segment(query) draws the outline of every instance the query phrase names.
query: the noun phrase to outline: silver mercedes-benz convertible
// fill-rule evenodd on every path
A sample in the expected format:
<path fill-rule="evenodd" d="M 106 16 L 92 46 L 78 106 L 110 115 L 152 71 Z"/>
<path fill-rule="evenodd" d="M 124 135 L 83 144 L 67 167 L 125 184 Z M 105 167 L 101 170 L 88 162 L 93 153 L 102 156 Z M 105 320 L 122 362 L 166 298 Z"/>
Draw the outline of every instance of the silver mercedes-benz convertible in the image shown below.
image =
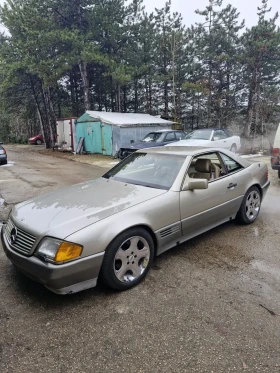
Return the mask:
<path fill-rule="evenodd" d="M 255 221 L 260 211 L 261 203 L 269 186 L 267 166 L 261 162 L 251 163 L 228 151 L 219 149 L 191 147 L 172 147 L 165 147 L 145 149 L 134 153 L 111 169 L 101 178 L 76 185 L 21 203 L 15 206 L 1 232 L 1 240 L 6 255 L 19 270 L 33 279 L 40 282 L 53 292 L 60 294 L 74 293 L 95 286 L 98 278 L 114 289 L 121 290 L 129 289 L 139 283 L 147 275 L 155 256 L 189 239 L 230 220 L 235 219 L 244 224 L 249 224 Z"/>

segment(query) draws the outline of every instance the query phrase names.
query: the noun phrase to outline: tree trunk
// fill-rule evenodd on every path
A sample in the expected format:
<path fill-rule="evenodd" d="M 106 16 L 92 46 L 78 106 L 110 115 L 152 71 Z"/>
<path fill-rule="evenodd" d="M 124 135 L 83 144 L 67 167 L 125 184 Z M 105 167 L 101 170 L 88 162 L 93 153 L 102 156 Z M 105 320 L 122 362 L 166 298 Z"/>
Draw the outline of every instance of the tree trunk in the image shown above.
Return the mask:
<path fill-rule="evenodd" d="M 73 77 L 73 72 L 71 71 L 69 76 L 70 84 L 70 93 L 71 101 L 72 115 L 76 116 L 77 115 L 76 110 L 75 93 L 75 85 Z"/>
<path fill-rule="evenodd" d="M 137 113 L 138 109 L 138 79 L 136 78 L 134 82 L 134 112 Z"/>
<path fill-rule="evenodd" d="M 50 132 L 51 138 L 51 147 L 54 147 L 57 137 L 57 131 L 56 118 L 53 107 L 51 99 L 50 88 L 47 88 L 43 90 L 43 94 L 45 102 L 47 118 L 47 121 Z"/>
<path fill-rule="evenodd" d="M 42 134 L 44 138 L 46 148 L 52 147 L 51 146 L 51 137 L 48 125 L 47 124 L 44 119 L 40 106 L 39 100 L 32 77 L 30 75 L 30 80 L 32 92 L 36 107 L 39 120 Z M 40 88 L 42 91 L 41 83 L 40 81 Z"/>
<path fill-rule="evenodd" d="M 89 85 L 89 80 L 88 76 L 87 65 L 85 62 L 81 61 L 79 64 L 80 71 L 82 80 L 83 87 L 84 105 L 85 110 L 90 110 L 90 104 Z"/>
<path fill-rule="evenodd" d="M 149 115 L 150 113 L 149 97 L 149 92 L 148 81 L 146 77 L 145 79 L 145 93 L 146 107 L 146 111 Z"/>
<path fill-rule="evenodd" d="M 61 118 L 62 116 L 61 104 L 60 93 L 59 87 L 57 84 L 57 102 L 58 114 L 58 118 Z"/>
<path fill-rule="evenodd" d="M 253 73 L 251 86 L 249 96 L 247 119 L 244 128 L 244 136 L 249 139 L 252 130 L 254 130 L 254 128 L 256 117 L 256 111 L 257 91 L 257 70 L 255 69 Z"/>
<path fill-rule="evenodd" d="M 114 96 L 114 92 L 113 83 L 112 77 L 110 77 L 111 91 L 111 108 L 112 112 L 115 112 L 116 108 L 115 110 Z"/>
<path fill-rule="evenodd" d="M 164 112 L 165 118 L 168 118 L 169 117 L 168 108 L 168 83 L 166 80 L 164 83 L 164 109 L 165 107 Z"/>
<path fill-rule="evenodd" d="M 123 112 L 126 113 L 127 111 L 127 90 L 126 85 L 123 89 Z"/>
<path fill-rule="evenodd" d="M 152 114 L 152 85 L 151 78 L 149 78 L 149 101 L 150 113 L 148 114 Z"/>
<path fill-rule="evenodd" d="M 117 98 L 118 108 L 118 112 L 121 112 L 121 97 L 120 90 L 120 86 L 118 83 L 117 90 Z"/>
<path fill-rule="evenodd" d="M 207 109 L 207 129 L 209 126 L 211 121 L 212 103 L 212 61 L 210 61 L 209 68 L 209 77 L 208 86 L 209 92 L 208 91 Z"/>
<path fill-rule="evenodd" d="M 224 125 L 226 129 L 228 125 L 229 110 L 231 108 L 229 107 L 230 105 L 230 77 L 229 66 L 227 72 L 226 89 L 226 103 L 225 114 Z"/>

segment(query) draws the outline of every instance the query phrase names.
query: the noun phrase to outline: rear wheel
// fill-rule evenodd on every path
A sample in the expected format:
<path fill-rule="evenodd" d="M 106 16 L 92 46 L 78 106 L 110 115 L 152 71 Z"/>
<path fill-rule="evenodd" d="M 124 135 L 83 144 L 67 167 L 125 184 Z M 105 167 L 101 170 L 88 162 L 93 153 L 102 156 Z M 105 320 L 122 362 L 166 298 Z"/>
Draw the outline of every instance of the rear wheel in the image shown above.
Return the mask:
<path fill-rule="evenodd" d="M 154 246 L 153 241 L 149 233 L 144 228 L 133 228 L 121 234 L 110 244 L 105 253 L 100 275 L 103 282 L 112 288 L 118 290 L 126 290 L 131 288 L 141 282 L 148 272 L 152 263 L 154 255 Z"/>
<path fill-rule="evenodd" d="M 254 222 L 257 218 L 259 214 L 261 206 L 261 196 L 260 192 L 258 188 L 254 186 L 249 189 L 246 193 L 243 199 L 240 209 L 237 214 L 236 219 L 239 223 L 244 224 L 250 224 Z"/>
<path fill-rule="evenodd" d="M 36 139 L 36 144 L 39 145 L 43 144 L 42 143 L 42 141 L 38 139 L 37 141 Z"/>

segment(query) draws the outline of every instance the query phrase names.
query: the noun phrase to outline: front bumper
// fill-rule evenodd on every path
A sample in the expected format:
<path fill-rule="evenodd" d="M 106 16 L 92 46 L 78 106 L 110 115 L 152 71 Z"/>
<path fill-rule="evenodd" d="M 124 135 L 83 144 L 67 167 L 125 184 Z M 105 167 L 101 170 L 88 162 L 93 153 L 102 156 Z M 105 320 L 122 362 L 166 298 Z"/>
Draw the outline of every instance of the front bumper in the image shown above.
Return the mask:
<path fill-rule="evenodd" d="M 46 287 L 55 293 L 60 294 L 70 294 L 96 286 L 97 280 L 102 263 L 104 254 L 103 252 L 83 258 L 65 264 L 57 265 L 43 262 L 38 258 L 34 256 L 29 257 L 22 255 L 10 248 L 4 234 L 4 225 L 1 231 L 1 240 L 4 251 L 7 257 L 18 269 L 22 273 L 34 280 L 41 283 Z"/>

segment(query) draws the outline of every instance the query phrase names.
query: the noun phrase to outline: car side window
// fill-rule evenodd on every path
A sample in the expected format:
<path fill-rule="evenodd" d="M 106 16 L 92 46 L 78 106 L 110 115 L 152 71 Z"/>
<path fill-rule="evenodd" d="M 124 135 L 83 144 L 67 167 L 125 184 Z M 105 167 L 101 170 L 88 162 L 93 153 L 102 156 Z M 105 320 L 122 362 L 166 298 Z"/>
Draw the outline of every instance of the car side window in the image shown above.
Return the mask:
<path fill-rule="evenodd" d="M 213 140 L 215 141 L 227 138 L 228 137 L 226 133 L 222 130 L 215 130 L 214 133 Z"/>
<path fill-rule="evenodd" d="M 237 162 L 228 156 L 222 153 L 220 153 L 220 154 L 222 158 L 228 173 L 236 172 L 237 171 L 243 169 L 243 166 L 242 166 Z"/>
<path fill-rule="evenodd" d="M 181 140 L 183 138 L 184 134 L 181 132 L 176 132 L 175 135 L 177 140 Z"/>
<path fill-rule="evenodd" d="M 223 171 L 223 167 L 221 163 L 220 158 L 216 152 L 212 152 L 214 153 L 209 153 L 201 155 L 194 157 L 188 170 L 188 176 L 191 178 L 206 179 L 209 181 L 213 181 L 219 178 Z"/>
<path fill-rule="evenodd" d="M 174 132 L 170 132 L 166 134 L 165 141 L 174 141 L 176 140 Z"/>

